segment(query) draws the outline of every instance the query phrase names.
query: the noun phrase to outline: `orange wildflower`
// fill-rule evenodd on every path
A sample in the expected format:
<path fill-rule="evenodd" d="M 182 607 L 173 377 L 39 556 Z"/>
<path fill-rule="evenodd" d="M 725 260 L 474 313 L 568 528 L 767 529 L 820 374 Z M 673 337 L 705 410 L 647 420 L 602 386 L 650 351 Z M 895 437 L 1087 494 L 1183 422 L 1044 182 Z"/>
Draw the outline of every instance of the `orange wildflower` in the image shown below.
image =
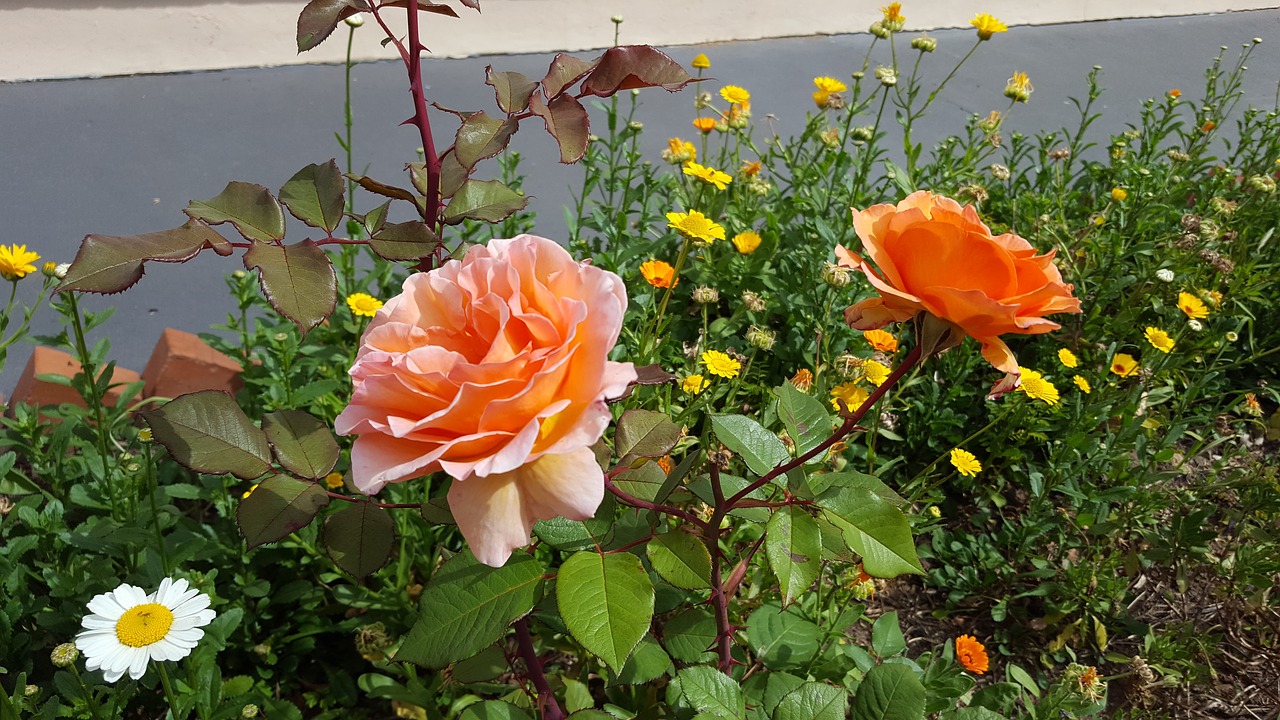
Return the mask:
<path fill-rule="evenodd" d="M 794 387 L 802 392 L 806 392 L 812 387 L 813 379 L 813 373 L 806 368 L 800 368 L 793 376 L 790 381 Z"/>
<path fill-rule="evenodd" d="M 1209 120 L 1204 123 L 1200 128 L 1201 133 L 1207 133 L 1211 131 L 1216 128 L 1216 121 Z"/>
<path fill-rule="evenodd" d="M 989 668 L 989 660 L 984 645 L 970 635 L 961 635 L 955 639 L 955 651 L 957 659 L 966 670 L 978 674 L 984 674 Z"/>
<path fill-rule="evenodd" d="M 716 126 L 716 119 L 709 117 L 701 117 L 693 120 L 692 123 L 701 133 L 710 133 Z"/>
<path fill-rule="evenodd" d="M 651 260 L 642 264 L 640 268 L 641 273 L 645 280 L 651 285 L 658 288 L 668 288 L 673 287 L 679 282 L 675 277 L 674 268 L 666 262 L 658 260 Z"/>
<path fill-rule="evenodd" d="M 898 342 L 892 334 L 886 331 L 878 329 L 864 331 L 863 336 L 874 349 L 883 352 L 892 353 L 898 351 Z"/>
<path fill-rule="evenodd" d="M 758 174 L 761 169 L 761 163 L 758 161 L 752 161 L 754 162 L 744 163 L 739 170 L 740 175 L 747 177 L 752 177 Z"/>

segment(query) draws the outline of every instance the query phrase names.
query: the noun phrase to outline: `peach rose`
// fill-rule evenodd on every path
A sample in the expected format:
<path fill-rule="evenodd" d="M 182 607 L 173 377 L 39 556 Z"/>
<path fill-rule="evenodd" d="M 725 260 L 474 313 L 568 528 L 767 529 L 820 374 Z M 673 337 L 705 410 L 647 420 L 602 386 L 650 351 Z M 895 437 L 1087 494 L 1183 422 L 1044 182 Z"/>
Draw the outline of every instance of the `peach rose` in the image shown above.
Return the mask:
<path fill-rule="evenodd" d="M 864 246 L 865 260 L 839 245 L 835 252 L 841 266 L 860 268 L 881 296 L 860 301 L 844 311 L 847 323 L 858 330 L 877 329 L 925 312 L 952 324 L 981 343 L 983 357 L 1007 376 L 992 392 L 1009 391 L 1018 385 L 1018 363 L 1000 334 L 1042 334 L 1061 327 L 1043 316 L 1061 312 L 1080 312 L 1080 303 L 1053 263 L 1054 251 L 1039 256 L 1026 240 L 1011 233 L 993 236 L 972 206 L 961 207 L 955 200 L 918 190 L 896 205 L 881 204 L 853 214 L 853 225 Z"/>
<path fill-rule="evenodd" d="M 373 495 L 386 485 L 442 470 L 454 479 L 447 500 L 462 533 L 478 560 L 494 567 L 504 564 L 512 550 L 528 544 L 534 522 L 559 516 L 580 520 L 592 517 L 604 495 L 604 477 L 590 446 L 599 439 L 612 418 L 605 399 L 620 396 L 637 377 L 633 365 L 606 359 L 618 337 L 628 301 L 619 276 L 573 259 L 568 252 L 551 240 L 526 234 L 470 248 L 462 260 L 407 278 L 402 293 L 379 310 L 365 332 L 353 368 L 354 399 L 334 422 L 339 435 L 358 434 L 352 453 L 352 481 L 363 492 Z"/>

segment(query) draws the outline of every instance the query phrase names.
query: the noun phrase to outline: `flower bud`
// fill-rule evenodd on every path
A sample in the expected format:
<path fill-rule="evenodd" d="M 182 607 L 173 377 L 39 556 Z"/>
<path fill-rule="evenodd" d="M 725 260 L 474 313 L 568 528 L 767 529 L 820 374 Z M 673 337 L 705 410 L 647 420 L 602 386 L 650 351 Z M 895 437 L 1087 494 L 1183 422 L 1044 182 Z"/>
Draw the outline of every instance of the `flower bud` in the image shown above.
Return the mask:
<path fill-rule="evenodd" d="M 719 293 L 716 288 L 705 286 L 699 286 L 692 291 L 692 299 L 695 303 L 702 304 L 714 304 L 719 302 Z"/>
<path fill-rule="evenodd" d="M 892 31 L 885 27 L 881 21 L 876 21 L 869 27 L 869 32 L 879 39 L 889 39 Z"/>
<path fill-rule="evenodd" d="M 1276 192 L 1276 183 L 1275 179 L 1269 176 L 1259 175 L 1253 175 L 1248 179 L 1248 183 L 1251 188 L 1257 191 L 1269 194 Z"/>
<path fill-rule="evenodd" d="M 63 668 L 71 666 L 79 657 L 79 651 L 73 643 L 63 643 L 56 646 L 52 651 L 50 657 L 52 662 L 56 667 Z"/>
<path fill-rule="evenodd" d="M 931 506 L 927 509 L 930 516 L 936 519 L 941 517 L 941 510 L 936 506 Z"/>
<path fill-rule="evenodd" d="M 365 22 L 362 14 L 357 13 L 347 17 L 344 21 L 346 24 L 352 28 L 357 28 L 362 26 Z"/>
<path fill-rule="evenodd" d="M 1165 153 L 1170 160 L 1177 162 L 1187 162 L 1190 158 L 1189 154 L 1175 148 L 1171 148 Z"/>
<path fill-rule="evenodd" d="M 24 688 L 24 696 L 27 698 L 34 698 L 39 695 L 40 691 L 39 686 L 32 684 L 27 684 Z"/>
<path fill-rule="evenodd" d="M 852 282 L 852 269 L 831 263 L 826 263 L 823 268 L 821 278 L 829 286 L 836 289 L 847 287 Z"/>
<path fill-rule="evenodd" d="M 989 169 L 994 178 L 1000 181 L 1007 181 L 1011 176 L 1011 172 L 1009 168 L 1002 164 L 997 163 L 990 166 Z"/>
<path fill-rule="evenodd" d="M 1194 332 L 1201 332 L 1204 328 L 1202 323 L 1195 319 L 1190 319 L 1188 322 L 1188 328 Z"/>
<path fill-rule="evenodd" d="M 638 121 L 630 121 L 627 126 L 629 130 L 636 132 L 640 132 L 644 126 L 642 122 Z"/>
<path fill-rule="evenodd" d="M 766 303 L 763 297 L 756 293 L 751 291 L 744 291 L 741 297 L 744 304 L 749 311 L 754 312 L 763 312 L 766 308 Z"/>
<path fill-rule="evenodd" d="M 864 142 L 868 142 L 873 139 L 875 130 L 873 126 L 859 126 L 851 130 L 851 136 L 855 141 Z"/>
<path fill-rule="evenodd" d="M 875 71 L 875 76 L 884 86 L 889 87 L 896 85 L 898 80 L 896 72 L 893 68 L 882 66 L 878 66 Z"/>
<path fill-rule="evenodd" d="M 746 334 L 747 341 L 751 346 L 760 350 L 768 351 L 772 348 L 776 340 L 776 333 L 752 324 L 749 328 Z"/>
<path fill-rule="evenodd" d="M 926 35 L 915 37 L 911 42 L 911 47 L 920 51 L 931 53 L 935 51 L 937 47 L 937 39 Z"/>
<path fill-rule="evenodd" d="M 1224 336 L 1226 341 L 1232 343 L 1236 342 L 1239 338 L 1238 334 L 1233 331 L 1229 331 Z"/>
<path fill-rule="evenodd" d="M 1173 282 L 1175 278 L 1175 274 L 1171 269 L 1165 268 L 1157 270 L 1156 275 L 1158 279 L 1166 283 Z"/>
<path fill-rule="evenodd" d="M 250 720 L 259 717 L 260 711 L 257 705 L 253 704 L 247 704 L 241 709 L 240 717 L 246 720 Z"/>
<path fill-rule="evenodd" d="M 691 61 L 692 68 L 701 69 L 706 69 L 710 68 L 711 64 L 707 55 L 700 53 Z"/>
<path fill-rule="evenodd" d="M 840 146 L 840 133 L 839 128 L 832 127 L 820 133 L 819 138 L 824 145 L 830 149 L 838 149 Z"/>
<path fill-rule="evenodd" d="M 623 16 L 619 15 L 615 15 L 611 17 L 611 21 L 615 24 L 620 25 L 624 20 Z"/>

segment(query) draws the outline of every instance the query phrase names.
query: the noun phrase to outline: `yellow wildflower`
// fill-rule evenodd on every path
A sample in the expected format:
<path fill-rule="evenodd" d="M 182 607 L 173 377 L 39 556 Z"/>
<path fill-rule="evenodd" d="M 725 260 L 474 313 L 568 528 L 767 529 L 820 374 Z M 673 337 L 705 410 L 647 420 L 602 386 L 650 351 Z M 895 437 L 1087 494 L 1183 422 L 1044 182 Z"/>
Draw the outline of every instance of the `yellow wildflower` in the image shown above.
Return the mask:
<path fill-rule="evenodd" d="M 868 399 L 869 393 L 854 382 L 849 382 L 834 387 L 831 391 L 831 404 L 834 409 L 840 410 L 839 401 L 843 401 L 848 411 L 855 411 Z"/>
<path fill-rule="evenodd" d="M 1004 91 L 1004 95 L 1017 102 L 1027 102 L 1034 89 L 1027 74 L 1021 71 L 1015 71 L 1014 75 L 1008 80 L 1006 87 Z"/>
<path fill-rule="evenodd" d="M 339 472 L 330 472 L 324 479 L 325 485 L 331 490 L 337 490 L 344 487 L 344 483 L 343 474 Z"/>
<path fill-rule="evenodd" d="M 674 164 L 680 164 L 696 160 L 697 156 L 697 148 L 691 143 L 678 138 L 669 138 L 667 149 L 662 152 L 662 156 L 665 161 Z"/>
<path fill-rule="evenodd" d="M 889 368 L 883 364 L 874 360 L 866 360 L 862 366 L 862 376 L 870 383 L 878 387 L 883 384 L 890 374 Z"/>
<path fill-rule="evenodd" d="M 1203 301 L 1193 294 L 1186 292 L 1180 292 L 1178 299 L 1178 307 L 1191 319 L 1200 319 L 1207 318 L 1209 314 L 1208 310 Z"/>
<path fill-rule="evenodd" d="M 1127 199 L 1128 193 L 1124 188 L 1116 187 L 1111 190 L 1111 197 L 1116 202 L 1123 202 Z"/>
<path fill-rule="evenodd" d="M 720 171 L 710 167 L 703 166 L 693 161 L 690 161 L 684 164 L 683 174 L 693 177 L 720 190 L 726 189 L 727 184 L 732 181 L 732 177 L 726 173 Z"/>
<path fill-rule="evenodd" d="M 1058 350 L 1057 356 L 1062 365 L 1068 368 L 1076 368 L 1079 363 L 1077 357 L 1068 349 L 1062 348 Z"/>
<path fill-rule="evenodd" d="M 990 40 L 994 33 L 1006 32 L 1008 29 L 1006 25 L 998 19 L 991 15 L 986 13 L 979 13 L 969 23 L 977 29 L 978 38 L 982 41 Z"/>
<path fill-rule="evenodd" d="M 1045 379 L 1041 373 L 1027 368 L 1020 368 L 1021 380 L 1018 390 L 1030 397 L 1042 401 L 1051 406 L 1057 404 L 1060 398 L 1059 392 L 1052 382 Z"/>
<path fill-rule="evenodd" d="M 710 385 L 710 381 L 706 379 L 700 374 L 691 374 L 682 380 L 681 387 L 684 392 L 694 395 L 700 394 L 704 390 Z"/>
<path fill-rule="evenodd" d="M 346 302 L 353 315 L 363 317 L 374 317 L 379 309 L 383 306 L 383 302 L 365 293 L 353 293 L 346 298 Z"/>
<path fill-rule="evenodd" d="M 1075 375 L 1072 380 L 1080 390 L 1087 394 L 1091 394 L 1091 386 L 1085 378 L 1079 375 Z"/>
<path fill-rule="evenodd" d="M 982 465 L 972 453 L 960 448 L 955 448 L 950 451 L 950 462 L 960 474 L 969 477 L 976 477 L 982 470 Z"/>
<path fill-rule="evenodd" d="M 10 246 L 0 245 L 0 276 L 7 280 L 15 281 L 22 278 L 28 274 L 36 271 L 35 263 L 40 257 L 37 253 L 28 251 L 26 244 L 20 245 L 15 244 Z"/>
<path fill-rule="evenodd" d="M 748 106 L 750 99 L 750 93 L 745 89 L 739 86 L 733 85 L 727 85 L 719 91 L 722 98 L 727 102 L 734 105 Z"/>
<path fill-rule="evenodd" d="M 1170 337 L 1166 331 L 1155 327 L 1148 326 L 1145 330 L 1144 336 L 1152 346 L 1164 353 L 1169 353 L 1175 346 L 1175 341 Z"/>
<path fill-rule="evenodd" d="M 901 12 L 901 2 L 894 2 L 881 8 L 883 15 L 882 25 L 887 29 L 893 32 L 901 31 L 905 23 L 905 18 Z"/>
<path fill-rule="evenodd" d="M 710 117 L 700 117 L 693 120 L 692 123 L 694 127 L 704 134 L 711 132 L 715 128 L 717 123 L 715 119 Z"/>
<path fill-rule="evenodd" d="M 1136 372 L 1139 366 L 1137 360 L 1127 353 L 1117 353 L 1112 360 L 1110 368 L 1112 372 L 1122 377 L 1128 377 Z"/>
<path fill-rule="evenodd" d="M 691 62 L 692 67 L 699 69 L 710 69 L 711 64 L 707 55 L 703 53 L 699 53 Z"/>
<path fill-rule="evenodd" d="M 713 350 L 709 350 L 702 353 L 701 358 L 702 363 L 707 369 L 710 374 L 730 379 L 735 377 L 740 373 L 741 363 L 737 360 L 722 352 Z"/>
<path fill-rule="evenodd" d="M 696 243 L 709 244 L 718 239 L 725 240 L 725 232 L 723 227 L 708 218 L 698 211 L 691 210 L 687 213 L 670 212 L 666 216 L 669 222 L 668 226 L 676 230 L 682 235 Z"/>
<path fill-rule="evenodd" d="M 756 250 L 762 242 L 760 235 L 754 231 L 745 231 L 734 236 L 731 241 L 740 254 L 750 254 Z"/>

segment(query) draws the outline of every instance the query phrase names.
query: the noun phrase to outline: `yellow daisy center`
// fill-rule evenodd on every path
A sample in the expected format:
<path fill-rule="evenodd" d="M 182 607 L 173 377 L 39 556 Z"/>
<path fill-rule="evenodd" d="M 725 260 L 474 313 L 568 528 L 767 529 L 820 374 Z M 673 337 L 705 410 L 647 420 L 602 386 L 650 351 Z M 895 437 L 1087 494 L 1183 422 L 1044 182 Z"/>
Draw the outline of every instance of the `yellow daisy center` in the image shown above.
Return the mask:
<path fill-rule="evenodd" d="M 121 644 L 131 647 L 144 647 L 154 644 L 165 637 L 173 624 L 174 616 L 170 609 L 158 603 L 148 603 L 133 607 L 126 611 L 116 623 L 116 635 Z"/>

